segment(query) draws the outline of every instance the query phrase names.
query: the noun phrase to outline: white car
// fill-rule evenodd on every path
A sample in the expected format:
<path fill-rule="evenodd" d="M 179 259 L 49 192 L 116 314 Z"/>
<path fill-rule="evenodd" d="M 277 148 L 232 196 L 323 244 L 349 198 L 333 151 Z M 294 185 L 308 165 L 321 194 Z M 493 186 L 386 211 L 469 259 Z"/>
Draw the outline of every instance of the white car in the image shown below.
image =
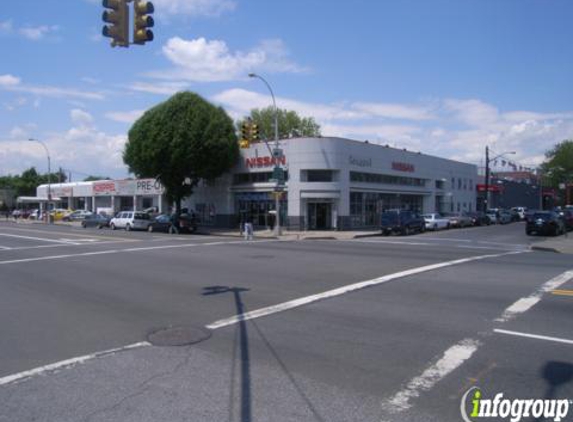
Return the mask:
<path fill-rule="evenodd" d="M 148 229 L 152 222 L 150 218 L 149 214 L 143 212 L 131 211 L 124 211 L 117 213 L 115 217 L 111 219 L 110 224 L 110 228 L 113 230 L 122 228 L 128 231 L 133 229 L 134 230 L 148 230 Z"/>
<path fill-rule="evenodd" d="M 450 227 L 450 219 L 443 217 L 438 213 L 429 213 L 422 216 L 425 221 L 425 225 L 427 230 L 435 230 L 446 229 Z"/>

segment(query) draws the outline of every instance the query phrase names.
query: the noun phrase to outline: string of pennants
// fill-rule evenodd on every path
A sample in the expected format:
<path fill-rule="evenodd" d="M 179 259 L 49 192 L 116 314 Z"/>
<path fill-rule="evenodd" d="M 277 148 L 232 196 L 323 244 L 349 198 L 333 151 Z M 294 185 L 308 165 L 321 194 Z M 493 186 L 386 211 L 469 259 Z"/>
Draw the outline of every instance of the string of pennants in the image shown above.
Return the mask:
<path fill-rule="evenodd" d="M 534 169 L 520 165 L 517 164 L 513 162 L 505 160 L 494 160 L 493 165 L 493 167 L 498 167 L 500 166 L 506 168 L 504 167 L 510 168 L 514 171 L 523 171 L 532 172 Z"/>

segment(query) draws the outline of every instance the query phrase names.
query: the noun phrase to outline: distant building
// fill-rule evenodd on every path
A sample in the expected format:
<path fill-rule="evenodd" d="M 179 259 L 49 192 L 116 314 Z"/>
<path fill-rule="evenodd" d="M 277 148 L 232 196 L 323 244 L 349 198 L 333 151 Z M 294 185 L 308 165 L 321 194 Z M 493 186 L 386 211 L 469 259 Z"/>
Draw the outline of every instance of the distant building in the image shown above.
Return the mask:
<path fill-rule="evenodd" d="M 533 172 L 527 171 L 496 171 L 491 173 L 489 185 L 489 208 L 503 208 L 508 209 L 514 207 L 526 207 L 530 209 L 541 209 L 545 200 L 544 199 L 543 190 L 539 183 L 539 176 Z M 485 197 L 485 177 L 480 176 L 477 188 L 478 194 L 478 208 L 482 210 Z"/>

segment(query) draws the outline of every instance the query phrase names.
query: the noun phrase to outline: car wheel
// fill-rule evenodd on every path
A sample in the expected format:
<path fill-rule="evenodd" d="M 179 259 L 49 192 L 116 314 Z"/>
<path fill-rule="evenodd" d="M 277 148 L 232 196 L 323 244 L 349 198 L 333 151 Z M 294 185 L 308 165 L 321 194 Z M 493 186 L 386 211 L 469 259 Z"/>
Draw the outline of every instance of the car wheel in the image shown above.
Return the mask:
<path fill-rule="evenodd" d="M 82 222 L 81 224 L 82 228 L 86 229 L 87 226 L 85 222 Z"/>
<path fill-rule="evenodd" d="M 147 231 L 151 233 L 151 232 L 155 231 L 154 230 L 152 225 L 149 225 L 147 229 Z"/>
<path fill-rule="evenodd" d="M 116 230 L 116 227 L 114 223 L 113 222 L 110 226 L 111 230 Z"/>
<path fill-rule="evenodd" d="M 438 230 L 438 226 L 437 223 L 433 225 L 433 230 L 436 231 Z"/>
<path fill-rule="evenodd" d="M 99 230 L 103 229 L 103 225 L 102 224 L 98 224 L 97 227 Z"/>

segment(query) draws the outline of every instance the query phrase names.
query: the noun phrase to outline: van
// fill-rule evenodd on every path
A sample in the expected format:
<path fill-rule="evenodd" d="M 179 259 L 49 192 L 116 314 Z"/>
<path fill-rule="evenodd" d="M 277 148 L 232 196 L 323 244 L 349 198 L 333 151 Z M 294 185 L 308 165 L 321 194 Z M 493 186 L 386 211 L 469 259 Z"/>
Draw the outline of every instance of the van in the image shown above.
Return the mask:
<path fill-rule="evenodd" d="M 110 223 L 110 227 L 112 230 L 124 228 L 126 231 L 135 230 L 148 230 L 148 229 L 152 222 L 149 214 L 143 212 L 131 211 L 123 211 L 117 213 L 115 217 L 111 219 Z"/>

